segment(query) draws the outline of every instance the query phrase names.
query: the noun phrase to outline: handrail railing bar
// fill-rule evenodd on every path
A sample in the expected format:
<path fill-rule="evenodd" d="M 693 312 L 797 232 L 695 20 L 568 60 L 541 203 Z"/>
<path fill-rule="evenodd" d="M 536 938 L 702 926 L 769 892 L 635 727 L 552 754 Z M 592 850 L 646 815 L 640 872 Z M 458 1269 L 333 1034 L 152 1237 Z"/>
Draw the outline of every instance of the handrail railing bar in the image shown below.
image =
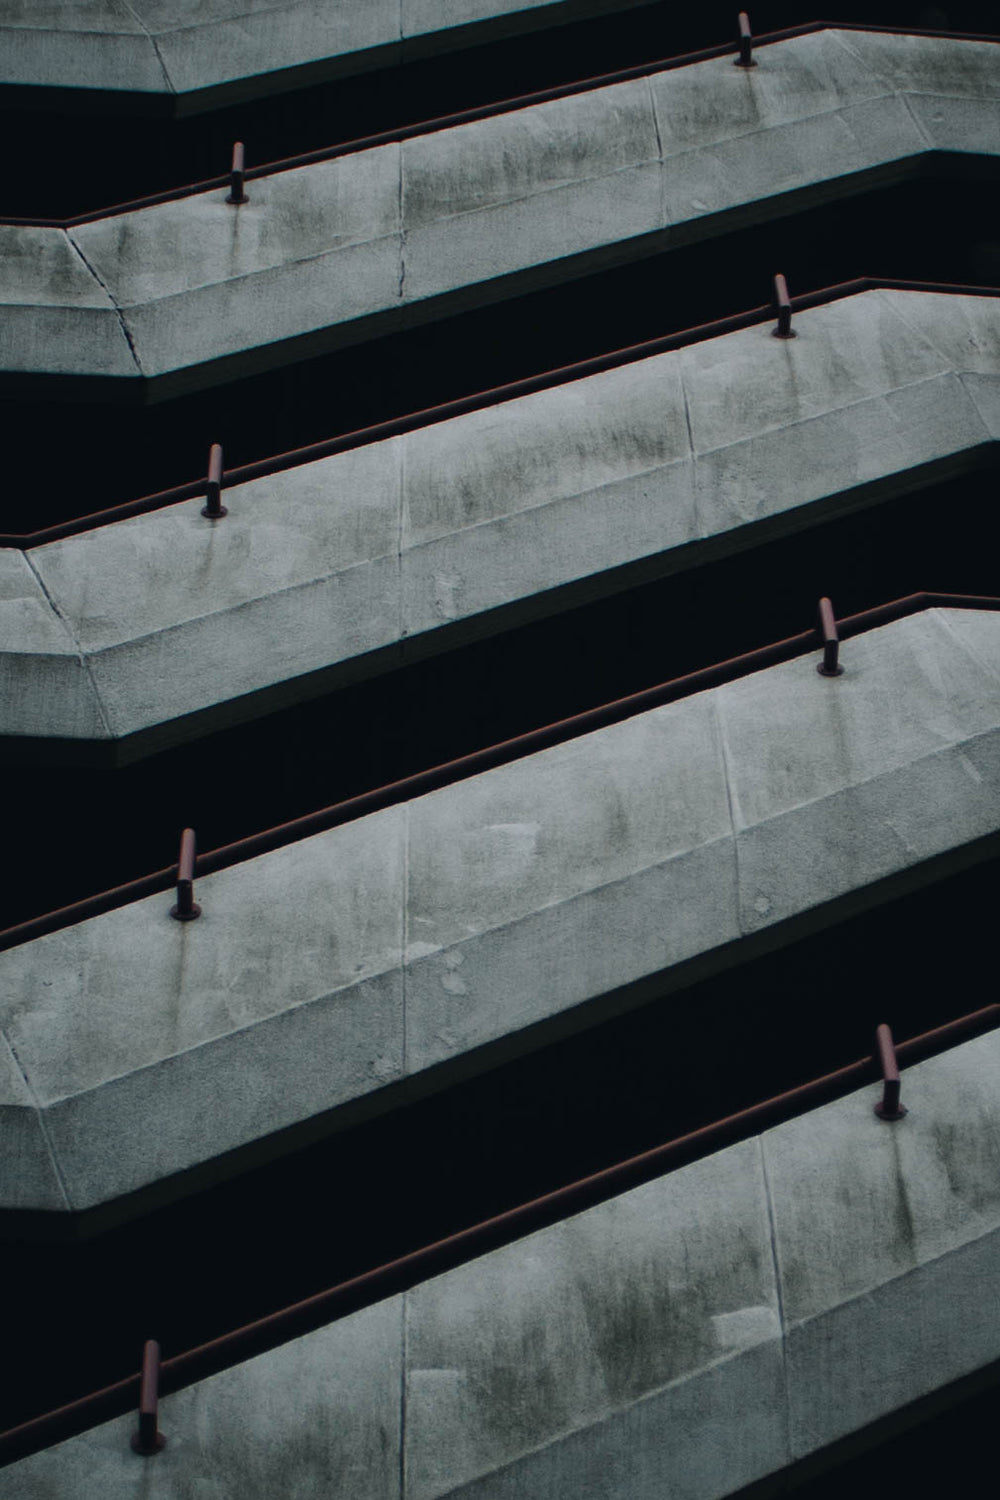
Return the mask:
<path fill-rule="evenodd" d="M 650 339 L 463 396 L 224 471 L 223 481 L 227 489 L 312 462 L 382 441 L 580 379 L 761 324 L 773 318 L 772 304 L 763 304 L 735 314 Z M 28 550 L 204 495 L 204 479 L 198 479 L 28 533 L 0 533 L 0 546 Z M 1000 287 L 868 277 L 860 277 L 790 298 L 793 312 L 803 311 L 870 290 L 898 290 L 968 296 L 1000 297 Z"/>
<path fill-rule="evenodd" d="M 251 167 L 244 172 L 247 181 L 399 142 L 568 97 L 731 55 L 737 49 L 731 41 L 712 47 L 636 65 L 432 118 Z M 64 218 L 0 216 L 1 226 L 69 229 L 228 186 L 230 174 L 219 175 Z M 899 35 L 998 44 L 1000 35 L 819 20 L 754 36 L 755 49 L 827 30 Z"/>
<path fill-rule="evenodd" d="M 339 1317 L 406 1289 L 487 1251 L 660 1176 L 697 1156 L 795 1116 L 811 1105 L 828 1102 L 879 1076 L 877 1058 L 872 1053 L 840 1068 L 570 1183 L 251 1322 L 205 1343 L 161 1361 L 160 1393 L 171 1394 L 224 1368 L 333 1322 Z M 0 1434 L 0 1467 L 128 1410 L 139 1392 L 139 1372 Z M 1000 1004 L 991 1004 L 895 1045 L 900 1065 L 912 1065 L 966 1038 L 970 1039 L 1000 1025 Z"/>
<path fill-rule="evenodd" d="M 198 855 L 193 868 L 197 876 L 210 875 L 242 861 L 444 787 L 476 774 L 619 722 L 634 715 L 800 656 L 823 642 L 816 626 L 806 631 L 694 671 L 445 762 Z M 0 952 L 171 888 L 177 867 L 172 865 L 0 931 Z M 861 612 L 836 623 L 843 639 L 926 608 L 941 607 L 1000 610 L 1000 597 L 921 592 Z"/>

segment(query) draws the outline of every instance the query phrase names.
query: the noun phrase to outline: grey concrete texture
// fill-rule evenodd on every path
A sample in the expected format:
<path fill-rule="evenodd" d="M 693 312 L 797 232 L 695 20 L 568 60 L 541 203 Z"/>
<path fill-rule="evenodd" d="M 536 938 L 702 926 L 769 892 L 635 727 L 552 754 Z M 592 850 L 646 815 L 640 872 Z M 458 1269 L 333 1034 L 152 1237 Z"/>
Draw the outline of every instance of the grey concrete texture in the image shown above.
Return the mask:
<path fill-rule="evenodd" d="M 999 150 L 997 47 L 987 43 L 885 36 L 869 57 L 868 38 L 830 30 L 766 47 L 751 71 L 723 57 L 252 181 L 247 205 L 234 209 L 220 189 L 65 230 L 96 282 L 86 295 L 111 299 L 101 315 L 109 345 L 127 337 L 132 366 L 109 372 L 167 390 L 189 388 L 367 337 L 441 311 L 476 304 L 720 230 L 727 214 L 759 219 L 787 210 L 789 193 L 811 203 L 850 191 L 846 180 L 875 172 L 882 182 L 899 178 L 935 149 L 994 154 Z M 35 273 L 15 260 L 5 281 L 4 300 L 23 307 L 3 349 L 3 370 L 81 376 L 108 373 L 76 320 L 55 321 L 46 298 L 44 336 L 33 320 Z M 67 281 L 55 300 L 62 311 L 78 308 L 81 291 Z M 892 46 L 899 46 L 901 74 L 892 74 Z"/>
<path fill-rule="evenodd" d="M 1000 435 L 1000 299 L 878 290 L 797 315 L 794 341 L 774 340 L 769 326 L 756 327 L 521 398 L 230 489 L 223 523 L 205 520 L 199 499 L 5 558 L 0 610 L 17 612 L 19 622 L 0 650 L 1 733 L 116 742 L 147 733 L 159 744 L 267 709 L 279 687 L 287 701 L 316 691 L 316 673 L 332 684 L 549 611 L 581 589 L 589 596 L 622 587 L 641 570 L 662 575 L 702 561 L 709 546 L 746 547 L 760 537 L 818 522 L 846 504 L 877 504 L 881 486 L 906 487 L 906 475 L 936 461 L 970 462 Z"/>
<path fill-rule="evenodd" d="M 595 1500 L 717 1500 L 1000 1358 L 1000 1309 L 984 1292 L 1000 1265 L 1000 1107 L 995 1086 L 1000 1037 L 994 1032 L 903 1072 L 907 1118 L 891 1126 L 874 1117 L 875 1085 L 487 1254 L 387 1301 L 164 1399 L 160 1419 L 169 1444 L 154 1460 L 137 1460 L 127 1445 L 134 1418 L 117 1419 L 0 1472 L 0 1496 L 31 1500 L 104 1494 L 108 1500 L 253 1500 L 274 1494 L 276 1454 L 286 1466 L 280 1491 L 303 1500 L 344 1492 L 363 1500 L 512 1499 L 572 1495 Z"/>
<path fill-rule="evenodd" d="M 0 83 L 102 90 L 165 97 L 183 102 L 224 85 L 253 84 L 254 94 L 288 86 L 279 75 L 287 69 L 310 68 L 310 78 L 396 61 L 417 37 L 447 47 L 450 34 L 504 17 L 515 31 L 539 12 L 553 12 L 558 19 L 581 8 L 563 0 L 297 0 L 281 5 L 272 0 L 1 0 L 0 7 Z"/>
<path fill-rule="evenodd" d="M 0 954 L 0 1026 L 25 1083 L 0 1112 L 1 1206 L 60 1211 L 92 1208 L 144 1188 L 181 1192 L 176 1176 L 239 1149 L 259 1151 L 275 1133 L 325 1114 L 328 1129 L 348 1112 L 389 1107 L 395 1095 L 489 1065 L 491 1047 L 512 1054 L 535 1045 L 539 1024 L 571 1031 L 617 1012 L 624 987 L 642 984 L 668 996 L 677 967 L 805 913 L 822 923 L 831 903 L 905 870 L 914 879 L 934 878 L 933 859 L 1000 829 L 1000 614 L 934 609 L 859 636 L 844 646 L 845 675 L 823 680 L 812 655 L 688 698 L 225 870 L 197 883 L 203 915 L 190 925 L 172 921 L 168 893 L 121 908 Z M 35 1154 L 23 1168 L 10 1146 L 34 1129 Z"/>

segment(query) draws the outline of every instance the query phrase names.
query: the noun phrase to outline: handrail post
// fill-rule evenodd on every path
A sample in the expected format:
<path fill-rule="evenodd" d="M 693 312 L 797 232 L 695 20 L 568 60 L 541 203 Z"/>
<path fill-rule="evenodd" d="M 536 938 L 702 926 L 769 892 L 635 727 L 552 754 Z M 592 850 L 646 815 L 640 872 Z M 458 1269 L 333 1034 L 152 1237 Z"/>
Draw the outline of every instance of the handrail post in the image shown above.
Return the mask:
<path fill-rule="evenodd" d="M 206 503 L 202 510 L 202 515 L 213 520 L 224 518 L 228 513 L 228 509 L 221 503 L 221 493 L 223 481 L 223 450 L 221 444 L 213 443 L 210 449 L 205 491 Z"/>
<path fill-rule="evenodd" d="M 823 643 L 823 660 L 817 667 L 817 671 L 821 676 L 832 677 L 842 675 L 844 670 L 839 663 L 839 636 L 831 599 L 824 597 L 819 600 L 819 630 Z"/>
<path fill-rule="evenodd" d="M 738 56 L 736 60 L 736 65 L 745 68 L 757 66 L 752 56 L 752 33 L 748 13 L 744 11 L 739 13 L 738 20 Z"/>
<path fill-rule="evenodd" d="M 157 1340 L 147 1340 L 144 1346 L 141 1380 L 138 1426 L 131 1438 L 131 1446 L 134 1452 L 142 1456 L 150 1456 L 162 1450 L 167 1441 L 158 1428 L 158 1408 L 160 1349 Z"/>
<path fill-rule="evenodd" d="M 895 1122 L 904 1117 L 907 1111 L 900 1101 L 901 1082 L 891 1028 L 885 1023 L 878 1025 L 876 1036 L 876 1048 L 883 1081 L 883 1097 L 874 1107 L 874 1112 L 878 1118 L 886 1122 Z"/>
<path fill-rule="evenodd" d="M 792 308 L 785 275 L 778 272 L 774 277 L 774 300 L 777 312 L 777 324 L 772 332 L 774 337 L 784 339 L 791 339 L 797 336 L 791 325 L 792 315 Z"/>
<path fill-rule="evenodd" d="M 230 175 L 230 191 L 225 201 L 229 204 L 237 206 L 243 205 L 248 201 L 245 191 L 245 150 L 243 141 L 236 141 L 233 147 Z"/>
<path fill-rule="evenodd" d="M 176 887 L 176 904 L 171 908 L 170 915 L 180 921 L 192 921 L 201 915 L 201 908 L 194 900 L 194 871 L 196 852 L 196 840 L 194 830 L 186 827 L 181 836 Z"/>

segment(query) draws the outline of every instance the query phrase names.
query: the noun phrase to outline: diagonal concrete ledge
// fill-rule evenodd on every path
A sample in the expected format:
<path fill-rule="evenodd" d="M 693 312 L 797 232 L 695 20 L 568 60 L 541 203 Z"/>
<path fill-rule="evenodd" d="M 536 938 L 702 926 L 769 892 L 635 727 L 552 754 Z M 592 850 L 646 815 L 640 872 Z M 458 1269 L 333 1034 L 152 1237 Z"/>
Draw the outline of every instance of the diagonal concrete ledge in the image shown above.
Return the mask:
<path fill-rule="evenodd" d="M 856 1093 L 497 1250 L 394 1297 L 165 1398 L 160 1411 L 168 1446 L 145 1464 L 128 1449 L 135 1418 L 121 1417 L 0 1472 L 0 1495 L 25 1500 L 103 1495 L 109 1500 L 187 1500 L 194 1479 L 221 1500 L 293 1493 L 303 1500 L 342 1492 L 366 1500 L 522 1500 L 523 1496 L 585 1494 L 595 1500 L 654 1500 L 668 1490 L 694 1500 L 715 1500 L 800 1460 L 1000 1358 L 1000 1312 L 981 1288 L 996 1276 L 1000 1251 L 1000 1110 L 995 1087 L 1000 1037 L 994 1032 L 904 1072 L 908 1116 L 895 1126 L 874 1118 L 875 1087 Z"/>
<path fill-rule="evenodd" d="M 106 384 L 157 398 L 267 368 L 433 316 L 490 301 L 768 217 L 904 177 L 944 154 L 1000 156 L 997 48 L 988 43 L 827 31 L 770 45 L 752 71 L 736 68 L 727 56 L 254 180 L 247 205 L 234 210 L 220 189 L 63 230 L 4 228 L 0 241 L 11 263 L 3 300 L 17 309 L 2 356 L 6 376 L 107 377 Z M 94 276 L 92 288 L 76 273 L 41 302 L 21 236 L 53 259 L 69 239 Z M 83 322 L 79 310 L 96 289 L 113 303 Z M 97 320 L 119 362 L 94 357 Z"/>
<path fill-rule="evenodd" d="M 226 521 L 213 525 L 195 500 L 22 553 L 0 553 L 0 618 L 10 619 L 0 657 L 4 734 L 124 747 L 111 753 L 130 756 L 258 713 L 380 669 L 702 561 L 714 552 L 743 548 L 921 483 L 923 474 L 980 463 L 1000 436 L 1000 299 L 882 290 L 851 297 L 796 315 L 797 339 L 782 343 L 763 325 L 644 360 L 230 489 Z"/>
<path fill-rule="evenodd" d="M 0 1208 L 81 1211 L 156 1185 L 167 1194 L 191 1189 L 169 1179 L 220 1157 L 325 1114 L 326 1129 L 539 1044 L 538 1036 L 578 1029 L 689 980 L 692 963 L 719 966 L 743 940 L 780 939 L 784 922 L 836 920 L 836 903 L 892 877 L 934 879 L 935 860 L 1000 830 L 1000 614 L 934 609 L 852 639 L 841 679 L 822 679 L 810 657 L 771 668 L 222 871 L 199 882 L 202 918 L 187 925 L 170 920 L 170 895 L 152 897 L 0 954 L 0 1025 L 19 1069 L 0 1109 L 0 1141 L 6 1149 L 39 1131 L 31 1153 L 7 1151 Z"/>
<path fill-rule="evenodd" d="M 282 5 L 270 0 L 109 0 L 5 0 L 0 9 L 0 85 L 104 91 L 156 101 L 178 116 L 381 66 L 603 12 L 612 8 L 611 0 L 362 0 L 296 0 Z"/>

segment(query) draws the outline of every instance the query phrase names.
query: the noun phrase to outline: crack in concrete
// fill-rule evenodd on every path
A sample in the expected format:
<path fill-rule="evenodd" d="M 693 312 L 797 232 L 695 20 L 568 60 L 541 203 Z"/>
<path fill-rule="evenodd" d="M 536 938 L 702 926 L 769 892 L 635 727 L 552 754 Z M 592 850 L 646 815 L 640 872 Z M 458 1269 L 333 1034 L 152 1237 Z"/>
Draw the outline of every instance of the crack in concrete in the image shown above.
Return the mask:
<path fill-rule="evenodd" d="M 73 236 L 71 230 L 66 231 L 67 239 L 93 278 L 105 293 L 117 317 L 121 331 L 128 347 L 134 364 L 140 376 L 145 376 L 138 353 L 123 313 L 110 289 L 101 277 Z"/>
<path fill-rule="evenodd" d="M 23 1081 L 37 1118 L 40 1133 L 52 1166 L 54 1175 L 66 1209 L 72 1211 L 73 1207 L 65 1179 L 52 1142 L 43 1108 L 15 1046 L 5 1030 L 0 1029 L 0 1038 L 6 1046 L 16 1070 Z"/>
<path fill-rule="evenodd" d="M 91 664 L 81 644 L 69 618 L 61 608 L 49 589 L 43 577 L 35 564 L 29 551 L 25 550 L 22 554 L 29 569 L 53 612 L 62 625 L 74 647 L 80 666 L 88 680 L 97 709 L 99 720 L 107 738 L 113 740 L 114 734 L 91 668 Z"/>
<path fill-rule="evenodd" d="M 150 31 L 144 19 L 135 9 L 129 0 L 123 0 L 126 9 L 139 26 L 152 47 L 167 86 L 167 91 L 175 95 L 177 91 L 171 79 L 159 47 L 156 36 Z"/>
<path fill-rule="evenodd" d="M 781 1362 L 782 1366 L 784 1435 L 786 1462 L 791 1462 L 791 1426 L 790 1391 L 787 1342 L 788 1338 L 783 1293 L 779 1250 L 778 1249 L 772 1192 L 767 1167 L 765 1137 L 762 1133 L 757 1138 L 768 1224 L 778 1318 L 781 1332 Z"/>

